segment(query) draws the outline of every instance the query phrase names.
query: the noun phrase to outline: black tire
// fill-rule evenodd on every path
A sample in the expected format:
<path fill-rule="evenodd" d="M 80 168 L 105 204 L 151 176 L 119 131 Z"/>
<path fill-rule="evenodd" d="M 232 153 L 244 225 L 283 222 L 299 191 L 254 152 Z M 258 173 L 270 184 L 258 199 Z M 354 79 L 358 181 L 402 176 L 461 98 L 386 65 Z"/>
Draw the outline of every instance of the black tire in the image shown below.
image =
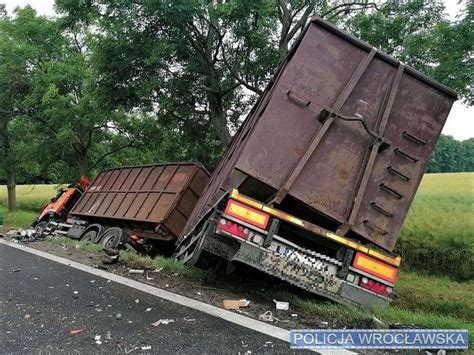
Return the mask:
<path fill-rule="evenodd" d="M 118 227 L 110 227 L 103 233 L 100 239 L 100 243 L 104 248 L 109 249 L 116 249 L 120 246 L 124 244 L 125 244 L 128 239 L 128 235 L 126 234 L 124 230 Z"/>
<path fill-rule="evenodd" d="M 81 234 L 79 238 L 79 240 L 81 240 L 93 243 L 98 243 L 100 239 L 100 237 L 104 228 L 102 225 L 95 223 L 97 224 L 92 224 L 88 226 L 87 227 Z M 86 237 L 87 235 L 87 239 L 83 239 Z"/>
<path fill-rule="evenodd" d="M 90 230 L 86 230 L 85 233 L 81 235 L 80 240 L 83 241 L 93 243 L 95 239 L 96 239 L 98 234 L 98 230 L 94 229 L 88 229 Z"/>

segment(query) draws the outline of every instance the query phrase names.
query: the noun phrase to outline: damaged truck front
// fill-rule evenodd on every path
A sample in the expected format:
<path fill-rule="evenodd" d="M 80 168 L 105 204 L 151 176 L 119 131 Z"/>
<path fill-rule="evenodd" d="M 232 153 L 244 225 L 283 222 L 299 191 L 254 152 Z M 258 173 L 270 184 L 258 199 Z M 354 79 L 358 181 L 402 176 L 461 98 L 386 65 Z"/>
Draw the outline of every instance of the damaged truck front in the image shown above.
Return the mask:
<path fill-rule="evenodd" d="M 243 263 L 315 293 L 342 303 L 368 306 L 378 303 L 386 304 L 391 300 L 401 260 L 393 252 L 403 223 L 456 95 L 450 89 L 318 18 L 314 18 L 279 68 L 275 76 L 237 133 L 211 178 L 188 221 L 176 255 L 183 262 L 199 266 L 226 265 L 229 272 L 236 262 Z"/>

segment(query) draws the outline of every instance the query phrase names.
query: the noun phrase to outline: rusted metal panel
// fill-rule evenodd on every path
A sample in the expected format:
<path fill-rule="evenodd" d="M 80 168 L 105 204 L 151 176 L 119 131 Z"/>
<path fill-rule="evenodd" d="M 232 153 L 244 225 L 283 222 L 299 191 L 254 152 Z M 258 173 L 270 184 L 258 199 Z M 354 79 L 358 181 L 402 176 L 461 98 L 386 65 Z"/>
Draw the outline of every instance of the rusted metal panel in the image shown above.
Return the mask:
<path fill-rule="evenodd" d="M 264 189 L 270 191 L 264 202 L 282 207 L 290 198 L 331 222 L 334 232 L 376 244 L 389 251 L 393 250 L 405 218 L 456 95 L 453 91 L 369 45 L 341 31 L 319 18 L 314 18 L 306 30 L 304 37 L 294 47 L 231 143 L 189 221 L 185 231 L 190 231 L 211 206 L 232 187 L 241 187 L 252 179 L 254 188 L 247 188 L 247 193 L 255 197 Z"/>
<path fill-rule="evenodd" d="M 110 221 L 119 221 L 121 226 L 128 226 L 133 229 L 150 230 L 155 230 L 159 227 L 161 233 L 167 233 L 175 238 L 180 235 L 188 218 L 195 206 L 209 179 L 209 174 L 200 164 L 188 163 L 169 163 L 163 164 L 142 166 L 126 167 L 101 171 L 70 213 L 81 218 L 110 224 Z"/>

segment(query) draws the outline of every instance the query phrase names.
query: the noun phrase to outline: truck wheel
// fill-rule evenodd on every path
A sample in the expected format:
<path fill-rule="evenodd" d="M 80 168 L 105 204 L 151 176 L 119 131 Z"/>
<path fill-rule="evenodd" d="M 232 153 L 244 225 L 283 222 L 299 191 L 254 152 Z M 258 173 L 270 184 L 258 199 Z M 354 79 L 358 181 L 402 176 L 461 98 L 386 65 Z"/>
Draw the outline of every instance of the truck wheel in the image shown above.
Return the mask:
<path fill-rule="evenodd" d="M 117 249 L 120 245 L 125 243 L 128 239 L 128 235 L 126 234 L 124 230 L 118 227 L 113 227 L 109 228 L 102 234 L 100 243 L 104 248 L 111 249 Z"/>
<path fill-rule="evenodd" d="M 98 232 L 98 231 L 94 229 L 91 229 L 87 231 L 86 232 L 80 239 L 82 241 L 88 242 L 92 242 L 96 239 Z"/>
<path fill-rule="evenodd" d="M 99 237 L 103 230 L 103 226 L 99 224 L 91 224 L 82 232 L 79 238 L 79 240 L 80 240 L 93 243 L 98 243 Z"/>

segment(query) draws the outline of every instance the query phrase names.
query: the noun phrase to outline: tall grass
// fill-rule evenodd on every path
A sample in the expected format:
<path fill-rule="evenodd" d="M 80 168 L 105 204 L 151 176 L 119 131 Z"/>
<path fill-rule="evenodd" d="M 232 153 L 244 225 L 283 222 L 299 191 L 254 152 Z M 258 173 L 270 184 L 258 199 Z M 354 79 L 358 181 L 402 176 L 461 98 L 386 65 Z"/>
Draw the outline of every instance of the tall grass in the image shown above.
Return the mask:
<path fill-rule="evenodd" d="M 426 174 L 423 179 L 402 231 L 402 235 L 397 250 L 402 256 L 404 267 L 426 273 L 440 275 L 448 275 L 459 280 L 474 280 L 474 173 L 451 173 L 449 174 Z"/>
<path fill-rule="evenodd" d="M 38 212 L 44 204 L 51 200 L 51 198 L 56 195 L 58 190 L 61 186 L 57 185 L 18 185 L 16 189 L 17 201 L 17 206 L 19 210 L 27 211 Z M 7 207 L 7 189 L 5 185 L 0 185 L 0 207 Z"/>

